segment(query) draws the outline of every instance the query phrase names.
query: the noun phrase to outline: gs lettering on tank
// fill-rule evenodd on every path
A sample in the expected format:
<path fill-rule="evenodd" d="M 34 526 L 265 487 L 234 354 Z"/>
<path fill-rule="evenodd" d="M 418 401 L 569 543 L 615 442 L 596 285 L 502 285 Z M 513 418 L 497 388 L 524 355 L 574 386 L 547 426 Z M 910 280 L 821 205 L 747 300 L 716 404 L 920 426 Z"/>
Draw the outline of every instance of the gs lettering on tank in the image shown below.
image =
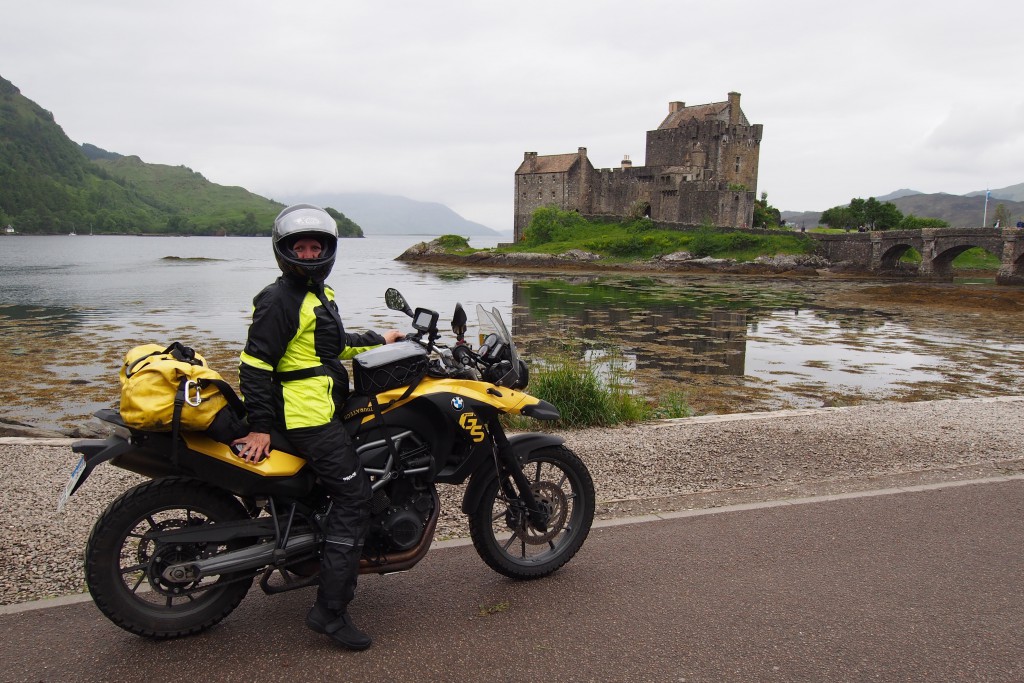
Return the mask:
<path fill-rule="evenodd" d="M 474 413 L 468 412 L 462 414 L 459 418 L 459 424 L 469 435 L 472 441 L 476 443 L 483 441 L 486 437 L 486 433 L 485 428 Z"/>
<path fill-rule="evenodd" d="M 463 396 L 454 395 L 449 399 L 450 410 L 454 415 L 459 426 L 465 433 L 468 439 L 474 443 L 480 443 L 487 437 L 486 420 L 480 417 L 474 409 L 474 402 L 466 400 Z"/>

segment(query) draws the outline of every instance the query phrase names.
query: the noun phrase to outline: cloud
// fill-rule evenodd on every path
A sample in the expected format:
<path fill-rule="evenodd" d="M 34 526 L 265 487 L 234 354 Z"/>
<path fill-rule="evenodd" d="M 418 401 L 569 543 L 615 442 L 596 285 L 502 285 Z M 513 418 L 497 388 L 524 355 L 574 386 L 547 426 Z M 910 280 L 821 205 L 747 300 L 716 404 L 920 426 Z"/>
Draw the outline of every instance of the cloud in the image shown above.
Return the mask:
<path fill-rule="evenodd" d="M 241 185 L 270 197 L 305 191 L 373 191 L 447 203 L 467 218 L 500 229 L 512 226 L 513 174 L 524 152 L 565 153 L 584 145 L 597 167 L 617 166 L 624 153 L 643 164 L 646 131 L 657 128 L 673 99 L 694 104 L 724 100 L 729 91 L 742 92 L 742 108 L 753 122 L 764 124 L 760 187 L 780 209 L 821 208 L 906 186 L 968 192 L 990 181 L 995 187 L 1020 182 L 1022 100 L 1003 95 L 1018 79 L 1019 47 L 966 27 L 961 6 L 938 0 L 925 12 L 897 3 L 867 0 L 854 10 L 807 0 L 781 0 L 769 8 L 737 0 L 703 3 L 524 0 L 516 4 L 442 0 L 438 2 L 342 3 L 312 0 L 286 5 L 188 0 L 161 5 L 103 0 L 38 0 L 29 4 L 0 0 L 6 31 L 0 46 L 1 74 L 53 114 L 72 139 L 158 163 L 190 166 L 218 184 Z M 1021 7 L 979 0 L 971 11 L 1012 26 L 1024 19 Z"/>

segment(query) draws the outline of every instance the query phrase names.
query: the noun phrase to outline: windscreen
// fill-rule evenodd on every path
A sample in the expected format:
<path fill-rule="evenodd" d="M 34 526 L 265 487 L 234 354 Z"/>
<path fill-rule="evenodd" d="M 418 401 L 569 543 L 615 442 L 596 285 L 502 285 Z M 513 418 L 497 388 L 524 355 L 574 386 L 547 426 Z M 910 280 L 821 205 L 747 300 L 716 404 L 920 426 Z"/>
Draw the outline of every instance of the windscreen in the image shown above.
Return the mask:
<path fill-rule="evenodd" d="M 505 358 L 510 364 L 509 370 L 496 384 L 503 386 L 512 386 L 518 381 L 519 361 L 518 355 L 510 333 L 504 322 L 500 313 L 496 308 L 492 308 L 490 312 L 486 311 L 483 306 L 478 304 L 477 309 L 479 330 L 481 343 L 490 334 L 496 334 L 506 347 Z"/>

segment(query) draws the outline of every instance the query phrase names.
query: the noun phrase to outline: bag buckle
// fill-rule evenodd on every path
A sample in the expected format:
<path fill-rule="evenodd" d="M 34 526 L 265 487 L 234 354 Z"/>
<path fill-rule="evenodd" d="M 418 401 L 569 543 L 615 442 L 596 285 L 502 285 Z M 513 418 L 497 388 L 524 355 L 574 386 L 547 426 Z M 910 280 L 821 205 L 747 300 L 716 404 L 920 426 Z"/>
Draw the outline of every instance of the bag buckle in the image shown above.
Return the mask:
<path fill-rule="evenodd" d="M 200 384 L 196 381 L 192 380 L 187 380 L 185 386 L 185 401 L 189 406 L 198 407 L 202 401 Z"/>

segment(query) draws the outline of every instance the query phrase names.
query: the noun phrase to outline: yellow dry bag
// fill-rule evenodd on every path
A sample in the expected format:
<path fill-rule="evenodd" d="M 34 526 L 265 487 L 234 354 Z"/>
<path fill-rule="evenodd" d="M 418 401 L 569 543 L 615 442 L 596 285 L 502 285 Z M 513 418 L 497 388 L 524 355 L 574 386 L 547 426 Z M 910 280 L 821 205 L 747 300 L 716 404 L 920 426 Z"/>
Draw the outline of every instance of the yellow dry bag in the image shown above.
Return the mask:
<path fill-rule="evenodd" d="M 121 388 L 120 414 L 124 422 L 131 427 L 152 431 L 204 430 L 209 427 L 217 413 L 231 402 L 233 408 L 241 407 L 241 403 L 234 391 L 217 372 L 208 367 L 205 358 L 177 341 L 167 347 L 154 344 L 148 344 L 135 347 L 126 354 L 120 373 Z"/>

